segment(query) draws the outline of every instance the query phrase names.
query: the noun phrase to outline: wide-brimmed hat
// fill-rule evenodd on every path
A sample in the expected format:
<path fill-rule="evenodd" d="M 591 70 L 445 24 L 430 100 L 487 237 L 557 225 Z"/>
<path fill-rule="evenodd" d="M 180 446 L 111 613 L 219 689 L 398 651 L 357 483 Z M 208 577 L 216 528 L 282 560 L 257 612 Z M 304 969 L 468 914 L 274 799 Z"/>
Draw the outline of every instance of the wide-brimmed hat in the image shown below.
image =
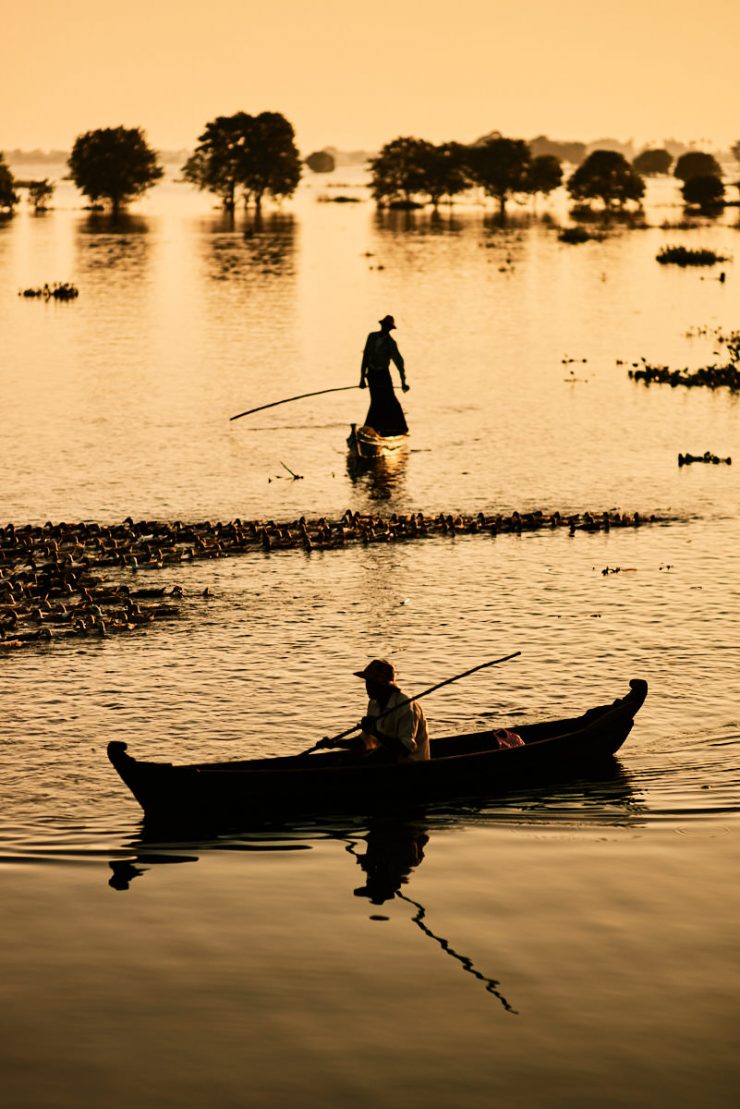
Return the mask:
<path fill-rule="evenodd" d="M 382 684 L 388 684 L 393 682 L 395 677 L 395 671 L 393 665 L 385 659 L 373 659 L 362 671 L 354 672 L 355 676 Z"/>
<path fill-rule="evenodd" d="M 389 329 L 395 329 L 396 327 L 393 315 L 385 315 L 379 322 L 382 326 L 387 325 Z"/>

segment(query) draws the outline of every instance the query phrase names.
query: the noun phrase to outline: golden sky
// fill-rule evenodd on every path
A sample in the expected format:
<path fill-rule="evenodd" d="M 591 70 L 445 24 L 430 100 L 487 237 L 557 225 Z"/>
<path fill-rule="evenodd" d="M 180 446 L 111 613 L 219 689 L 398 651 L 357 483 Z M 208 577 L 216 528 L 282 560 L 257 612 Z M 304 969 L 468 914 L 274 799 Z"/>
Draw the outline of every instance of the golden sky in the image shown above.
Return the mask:
<path fill-rule="evenodd" d="M 78 133 L 100 126 L 142 126 L 156 148 L 192 147 L 204 124 L 218 114 L 280 110 L 293 122 L 302 153 L 327 145 L 371 150 L 399 134 L 469 141 L 495 128 L 510 136 L 590 140 L 608 136 L 645 143 L 671 137 L 726 146 L 740 137 L 737 85 L 740 57 L 740 0 L 625 0 L 613 5 L 577 0 L 378 0 L 354 4 L 349 0 L 134 0 L 116 6 L 95 0 L 3 0 L 0 68 L 3 78 L 0 148 L 68 148 Z"/>

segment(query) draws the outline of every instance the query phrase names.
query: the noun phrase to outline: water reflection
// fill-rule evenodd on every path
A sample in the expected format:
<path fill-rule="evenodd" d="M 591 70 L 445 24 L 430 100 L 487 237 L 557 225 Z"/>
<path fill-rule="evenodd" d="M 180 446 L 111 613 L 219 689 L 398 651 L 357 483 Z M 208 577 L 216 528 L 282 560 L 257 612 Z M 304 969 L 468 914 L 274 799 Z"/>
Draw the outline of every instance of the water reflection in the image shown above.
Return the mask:
<path fill-rule="evenodd" d="M 367 492 L 370 500 L 377 501 L 388 501 L 404 486 L 409 453 L 408 447 L 405 446 L 389 454 L 376 458 L 360 459 L 351 447 L 347 455 L 347 473 L 352 484 Z"/>
<path fill-rule="evenodd" d="M 498 981 L 480 972 L 469 957 L 458 952 L 445 937 L 433 931 L 426 922 L 427 910 L 423 904 L 401 892 L 402 885 L 406 884 L 411 871 L 420 865 L 424 857 L 424 848 L 429 843 L 428 826 L 422 821 L 401 819 L 390 817 L 372 821 L 363 839 L 366 849 L 363 855 L 358 852 L 358 840 L 349 840 L 346 849 L 356 859 L 366 876 L 365 884 L 353 891 L 355 896 L 368 898 L 372 905 L 379 906 L 395 898 L 412 906 L 415 911 L 412 921 L 424 935 L 436 942 L 445 953 L 460 964 L 465 971 L 484 984 L 486 991 L 496 997 L 507 1011 L 516 1014 L 515 1010 L 500 990 Z M 388 920 L 386 916 L 372 915 L 373 920 Z"/>
<path fill-rule="evenodd" d="M 268 276 L 292 275 L 294 271 L 297 226 L 294 216 L 289 213 L 272 213 L 268 218 L 256 214 L 241 225 L 224 215 L 204 226 L 208 233 L 206 240 L 207 277 L 214 281 L 252 280 L 255 275 Z"/>
<path fill-rule="evenodd" d="M 108 274 L 112 268 L 117 271 L 116 279 L 141 276 L 149 260 L 152 226 L 150 221 L 145 217 L 122 214 L 117 217 L 96 213 L 92 213 L 77 225 L 75 239 L 80 276 L 98 279 L 101 270 Z"/>

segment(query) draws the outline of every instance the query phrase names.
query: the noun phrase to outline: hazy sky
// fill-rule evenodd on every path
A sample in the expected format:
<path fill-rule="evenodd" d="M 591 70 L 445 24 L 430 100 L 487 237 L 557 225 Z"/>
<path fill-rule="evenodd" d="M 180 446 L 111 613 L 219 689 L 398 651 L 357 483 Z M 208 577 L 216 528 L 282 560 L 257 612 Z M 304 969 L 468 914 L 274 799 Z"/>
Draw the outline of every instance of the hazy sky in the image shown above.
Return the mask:
<path fill-rule="evenodd" d="M 205 122 L 219 114 L 280 110 L 293 122 L 302 153 L 329 144 L 345 148 L 375 148 L 399 134 L 468 141 L 495 128 L 510 136 L 591 139 L 609 136 L 641 142 L 673 137 L 685 140 L 710 139 L 723 147 L 740 137 L 737 78 L 740 67 L 740 0 L 624 0 L 611 6 L 584 0 L 405 0 L 356 3 L 346 0 L 134 0 L 118 6 L 91 0 L 2 0 L 0 65 L 3 81 L 0 148 L 68 148 L 78 133 L 98 126 L 143 126 L 152 144 L 161 148 L 192 147 Z"/>

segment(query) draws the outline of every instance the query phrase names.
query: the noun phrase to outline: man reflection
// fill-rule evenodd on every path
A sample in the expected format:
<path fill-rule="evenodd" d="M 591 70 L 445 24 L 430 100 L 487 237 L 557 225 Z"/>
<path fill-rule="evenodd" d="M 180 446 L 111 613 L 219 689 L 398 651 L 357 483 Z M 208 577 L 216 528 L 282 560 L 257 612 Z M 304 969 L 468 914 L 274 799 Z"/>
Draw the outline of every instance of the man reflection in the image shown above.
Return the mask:
<path fill-rule="evenodd" d="M 411 871 L 423 861 L 425 848 L 429 838 L 424 827 L 392 820 L 378 822 L 370 827 L 366 839 L 367 850 L 364 855 L 355 855 L 366 876 L 366 884 L 353 890 L 355 896 L 368 898 L 373 905 L 381 905 L 387 900 L 392 900 L 406 882 Z"/>

